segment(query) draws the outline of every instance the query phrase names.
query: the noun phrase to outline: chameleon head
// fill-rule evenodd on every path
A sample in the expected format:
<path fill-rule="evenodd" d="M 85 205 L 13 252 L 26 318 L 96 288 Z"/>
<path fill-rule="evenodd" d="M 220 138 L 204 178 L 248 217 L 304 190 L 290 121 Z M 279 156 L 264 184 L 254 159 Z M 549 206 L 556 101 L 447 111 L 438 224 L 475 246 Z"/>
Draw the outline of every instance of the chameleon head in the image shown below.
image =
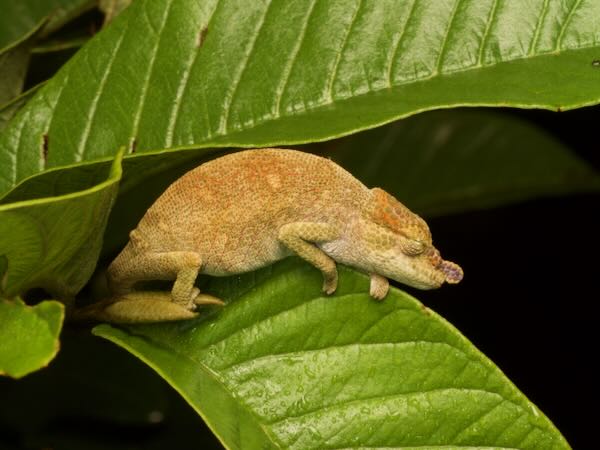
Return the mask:
<path fill-rule="evenodd" d="M 367 217 L 360 218 L 356 232 L 362 236 L 360 240 L 366 247 L 362 253 L 365 269 L 375 271 L 379 274 L 404 284 L 421 289 L 433 289 L 439 287 L 445 282 L 455 284 L 462 280 L 463 270 L 456 264 L 442 259 L 438 250 L 433 247 L 430 231 L 425 221 L 383 190 L 375 187 L 372 191 L 371 207 Z"/>

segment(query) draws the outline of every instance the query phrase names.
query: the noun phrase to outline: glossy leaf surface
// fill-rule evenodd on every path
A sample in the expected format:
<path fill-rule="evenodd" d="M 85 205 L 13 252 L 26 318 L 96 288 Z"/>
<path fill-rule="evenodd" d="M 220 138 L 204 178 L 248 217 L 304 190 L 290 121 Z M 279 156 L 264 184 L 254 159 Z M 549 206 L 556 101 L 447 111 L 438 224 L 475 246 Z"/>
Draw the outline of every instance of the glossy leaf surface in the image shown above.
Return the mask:
<path fill-rule="evenodd" d="M 324 140 L 376 126 L 427 109 L 466 105 L 491 105 L 564 109 L 597 103 L 600 98 L 600 71 L 597 64 L 600 4 L 594 0 L 512 2 L 449 0 L 393 0 L 377 2 L 343 1 L 260 2 L 173 0 L 142 0 L 134 2 L 113 24 L 86 45 L 54 79 L 13 119 L 0 139 L 0 192 L 5 192 L 30 175 L 54 167 L 107 158 L 115 148 L 125 144 L 132 151 L 221 146 L 267 146 Z M 49 135 L 50 149 L 47 160 L 34 151 L 42 135 Z"/>
<path fill-rule="evenodd" d="M 95 333 L 111 340 L 138 356 L 169 381 L 203 417 L 227 448 L 290 448 L 295 449 L 352 448 L 474 448 L 565 449 L 569 447 L 547 418 L 512 385 L 501 372 L 449 324 L 407 294 L 394 288 L 383 302 L 373 301 L 368 294 L 368 278 L 342 267 L 339 289 L 333 297 L 320 295 L 321 274 L 298 260 L 291 259 L 261 271 L 240 276 L 210 280 L 204 289 L 229 301 L 221 311 L 215 310 L 201 319 L 177 323 L 113 327 L 103 324 L 95 328 Z"/>

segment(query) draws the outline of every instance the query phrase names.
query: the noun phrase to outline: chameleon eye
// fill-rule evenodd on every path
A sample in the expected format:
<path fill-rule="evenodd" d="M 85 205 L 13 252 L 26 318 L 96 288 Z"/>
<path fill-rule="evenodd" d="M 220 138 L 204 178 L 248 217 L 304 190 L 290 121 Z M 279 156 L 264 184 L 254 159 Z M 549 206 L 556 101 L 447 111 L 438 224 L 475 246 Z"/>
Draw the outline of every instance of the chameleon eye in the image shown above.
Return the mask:
<path fill-rule="evenodd" d="M 401 250 L 403 253 L 409 256 L 416 256 L 423 253 L 426 249 L 426 245 L 423 242 L 407 238 L 401 237 L 399 242 Z"/>

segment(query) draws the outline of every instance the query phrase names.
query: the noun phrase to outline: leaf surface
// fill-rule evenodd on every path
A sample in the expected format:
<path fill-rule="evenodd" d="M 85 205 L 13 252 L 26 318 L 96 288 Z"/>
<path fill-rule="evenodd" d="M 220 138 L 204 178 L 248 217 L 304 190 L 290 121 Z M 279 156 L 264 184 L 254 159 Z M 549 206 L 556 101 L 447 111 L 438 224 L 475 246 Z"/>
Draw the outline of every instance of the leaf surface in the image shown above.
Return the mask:
<path fill-rule="evenodd" d="M 286 2 L 222 0 L 199 2 L 192 0 L 137 0 L 105 30 L 97 35 L 58 73 L 10 123 L 0 139 L 0 192 L 7 192 L 24 178 L 49 168 L 106 159 L 113 149 L 126 144 L 131 152 L 181 148 L 241 146 L 245 147 L 268 146 L 325 140 L 372 127 L 428 109 L 467 105 L 486 105 L 566 109 L 597 103 L 600 98 L 600 69 L 595 62 L 599 57 L 600 3 L 594 0 L 512 2 L 445 0 L 363 2 L 359 0 Z M 35 150 L 42 134 L 50 137 L 49 158 L 42 159 Z"/>
<path fill-rule="evenodd" d="M 54 358 L 59 348 L 59 342 L 58 338 L 64 317 L 64 307 L 61 303 L 54 301 L 44 301 L 33 307 L 27 306 L 20 299 L 10 300 L 0 298 L 0 375 L 5 375 L 15 378 L 20 378 L 47 365 Z"/>
<path fill-rule="evenodd" d="M 229 301 L 221 311 L 214 311 L 197 320 L 139 326 L 97 326 L 94 332 L 129 350 L 155 369 L 197 410 L 227 448 L 262 449 L 268 448 L 313 449 L 342 448 L 471 448 L 568 449 L 568 444 L 544 415 L 519 392 L 496 367 L 450 325 L 410 296 L 394 288 L 383 302 L 373 301 L 368 294 L 368 277 L 341 267 L 340 287 L 333 297 L 324 297 L 320 295 L 321 274 L 298 260 L 290 259 L 257 272 L 228 278 L 212 278 L 203 289 Z"/>
<path fill-rule="evenodd" d="M 111 207 L 116 195 L 121 174 L 121 151 L 111 166 L 105 165 L 85 166 L 77 170 L 48 172 L 15 190 L 0 203 L 0 255 L 6 259 L 6 270 L 0 282 L 0 292 L 9 297 L 35 287 L 42 287 L 62 300 L 72 298 L 88 280 L 94 270 L 102 244 L 102 237 Z"/>

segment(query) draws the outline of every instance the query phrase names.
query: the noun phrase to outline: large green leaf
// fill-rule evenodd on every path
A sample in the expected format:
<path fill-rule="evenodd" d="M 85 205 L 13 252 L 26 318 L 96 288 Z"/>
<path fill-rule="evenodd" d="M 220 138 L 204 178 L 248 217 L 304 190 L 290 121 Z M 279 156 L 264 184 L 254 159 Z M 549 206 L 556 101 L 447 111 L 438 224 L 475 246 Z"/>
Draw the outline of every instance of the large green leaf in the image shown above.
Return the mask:
<path fill-rule="evenodd" d="M 22 377 L 45 366 L 54 358 L 59 348 L 58 338 L 64 317 L 64 308 L 61 303 L 54 301 L 45 301 L 33 307 L 27 306 L 20 299 L 10 300 L 0 298 L 0 375 L 6 375 L 16 378 Z"/>
<path fill-rule="evenodd" d="M 449 111 L 433 111 L 417 115 L 376 129 L 363 132 L 332 143 L 321 144 L 317 146 L 368 186 L 379 186 L 392 193 L 419 214 L 429 217 L 481 208 L 489 208 L 548 195 L 561 195 L 600 190 L 600 174 L 555 138 L 530 123 L 506 114 L 484 110 L 456 110 Z"/>
<path fill-rule="evenodd" d="M 101 247 L 103 234 L 111 207 L 116 195 L 121 174 L 121 150 L 111 166 L 107 164 L 83 167 L 69 171 L 50 171 L 15 190 L 4 200 L 7 204 L 0 204 L 0 256 L 7 260 L 7 268 L 0 281 L 0 291 L 9 297 L 35 287 L 43 287 L 60 299 L 72 298 L 88 280 L 95 267 Z"/>
<path fill-rule="evenodd" d="M 286 2 L 223 0 L 140 0 L 133 3 L 113 24 L 94 38 L 32 100 L 9 124 L 0 140 L 0 192 L 6 192 L 22 179 L 49 168 L 106 158 L 114 148 L 126 143 L 131 151 L 218 146 L 262 146 L 323 140 L 371 127 L 423 110 L 461 105 L 492 105 L 564 109 L 597 103 L 600 98 L 600 70 L 595 62 L 600 50 L 600 3 L 594 0 L 512 2 L 448 0 L 396 0 L 365 2 L 359 0 Z M 46 160 L 35 151 L 43 134 L 49 136 L 50 150 Z"/>
<path fill-rule="evenodd" d="M 376 302 L 368 296 L 368 277 L 341 267 L 340 287 L 333 297 L 320 295 L 321 274 L 304 263 L 291 259 L 261 271 L 234 277 L 208 280 L 205 290 L 229 301 L 223 310 L 211 312 L 201 319 L 177 323 L 114 327 L 100 324 L 93 332 L 122 346 L 142 359 L 171 383 L 206 421 L 227 448 L 259 449 L 274 448 L 321 449 L 330 448 L 478 448 L 565 449 L 570 447 L 547 418 L 516 389 L 499 370 L 449 324 L 410 296 L 394 288 L 383 302 Z"/>

